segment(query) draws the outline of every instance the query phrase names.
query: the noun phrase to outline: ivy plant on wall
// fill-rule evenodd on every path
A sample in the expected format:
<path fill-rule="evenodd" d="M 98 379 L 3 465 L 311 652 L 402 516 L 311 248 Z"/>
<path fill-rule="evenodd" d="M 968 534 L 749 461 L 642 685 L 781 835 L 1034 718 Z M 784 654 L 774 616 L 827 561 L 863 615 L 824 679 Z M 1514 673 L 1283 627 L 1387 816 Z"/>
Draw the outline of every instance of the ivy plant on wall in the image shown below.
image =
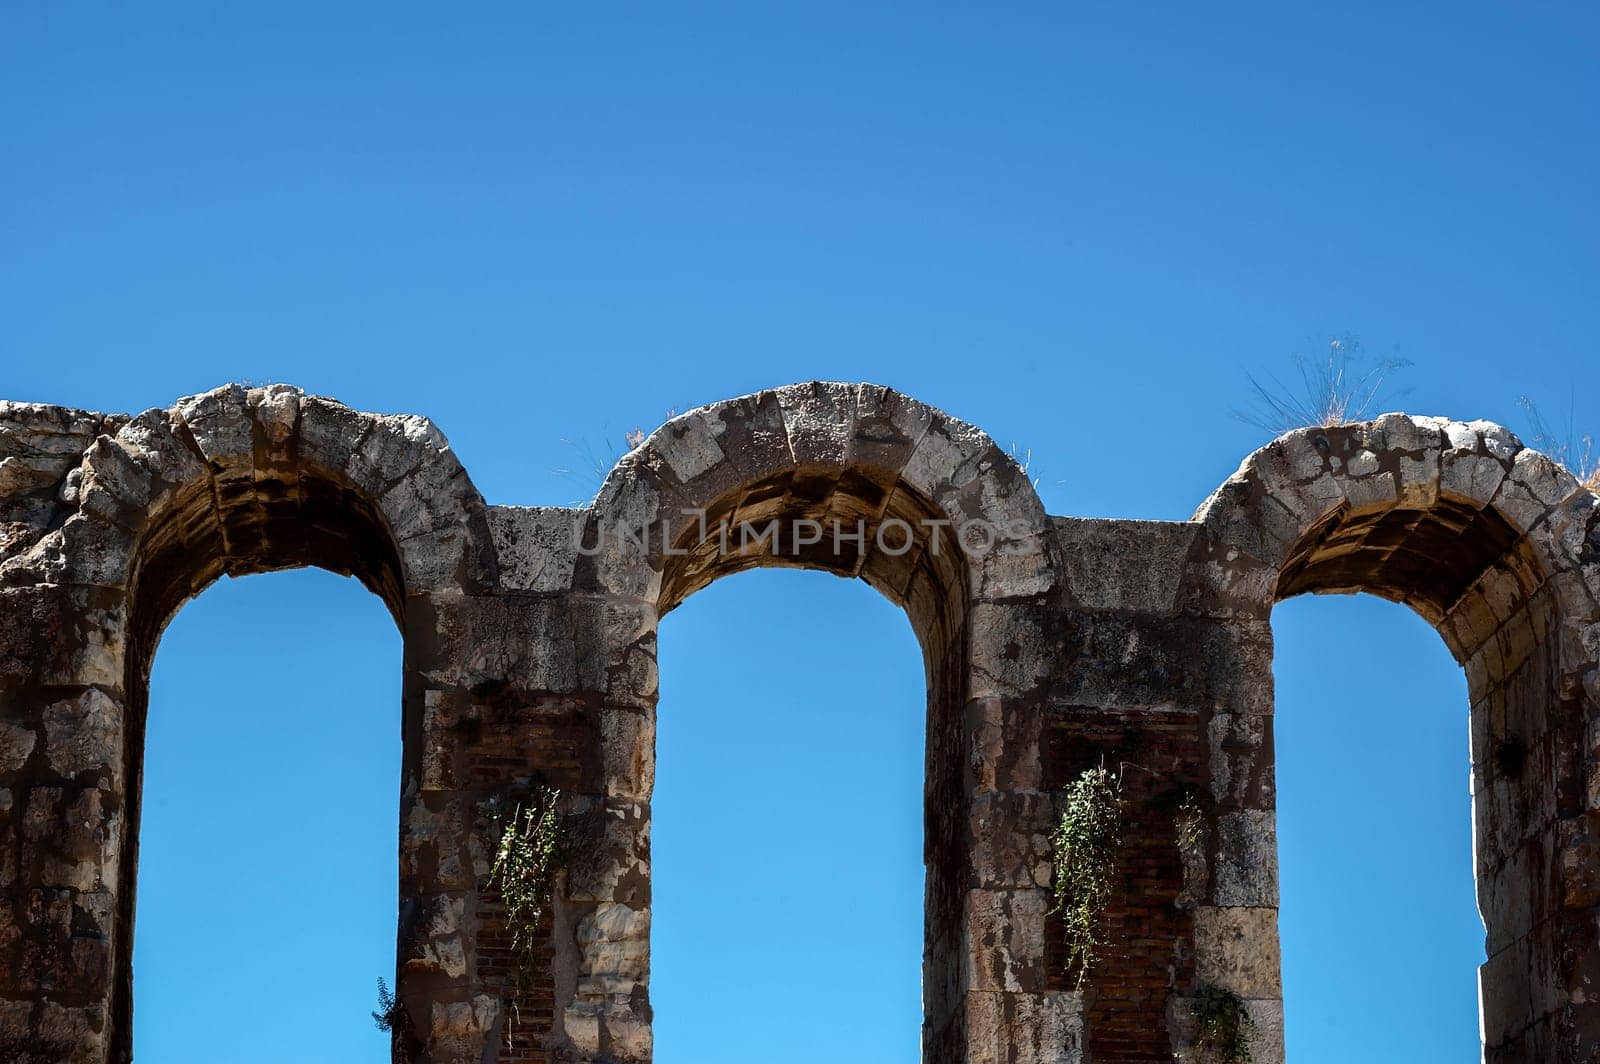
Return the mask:
<path fill-rule="evenodd" d="M 537 786 L 507 814 L 497 809 L 490 813 L 497 833 L 495 854 L 487 884 L 501 892 L 512 946 L 518 956 L 517 987 L 519 995 L 531 990 L 540 974 L 538 963 L 538 930 L 545 915 L 551 909 L 558 875 L 566 860 L 566 841 L 560 814 L 561 792 L 553 787 Z"/>
<path fill-rule="evenodd" d="M 1081 773 L 1066 790 L 1064 809 L 1051 839 L 1053 870 L 1053 915 L 1059 916 L 1064 924 L 1066 947 L 1065 968 L 1075 987 L 1081 987 L 1095 963 L 1102 941 L 1101 921 L 1113 891 L 1118 855 L 1122 843 L 1123 805 L 1120 776 L 1101 766 Z"/>

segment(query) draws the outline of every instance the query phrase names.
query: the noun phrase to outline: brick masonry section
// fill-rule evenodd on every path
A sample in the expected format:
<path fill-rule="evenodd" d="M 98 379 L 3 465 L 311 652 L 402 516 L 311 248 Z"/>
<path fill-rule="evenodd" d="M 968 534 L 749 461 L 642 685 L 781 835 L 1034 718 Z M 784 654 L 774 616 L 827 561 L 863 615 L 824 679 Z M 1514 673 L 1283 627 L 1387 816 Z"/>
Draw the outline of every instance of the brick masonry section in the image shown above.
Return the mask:
<path fill-rule="evenodd" d="M 644 1064 L 652 1055 L 648 961 L 658 618 L 720 575 L 755 566 L 805 566 L 860 577 L 905 608 L 924 649 L 928 681 L 923 1059 L 931 1064 L 1059 1064 L 1194 1061 L 1191 998 L 1212 989 L 1236 994 L 1256 1022 L 1255 1064 L 1282 1061 L 1270 611 L 1278 599 L 1303 592 L 1367 591 L 1407 603 L 1436 626 L 1469 677 L 1479 896 L 1490 956 L 1481 973 L 1486 1061 L 1580 1064 L 1600 1057 L 1600 766 L 1600 510 L 1586 486 L 1494 424 L 1405 416 L 1291 433 L 1250 456 L 1187 523 L 1085 520 L 1046 515 L 1024 472 L 982 431 L 883 387 L 812 382 L 738 398 L 678 416 L 621 459 L 592 505 L 582 509 L 487 506 L 440 432 L 422 417 L 369 415 L 286 386 L 223 388 L 132 417 L 0 402 L 0 1059 L 25 1064 L 127 1064 L 135 1015 L 130 968 L 145 709 L 150 665 L 166 621 L 218 576 L 313 564 L 357 577 L 387 604 L 405 638 L 395 1060 L 420 1064 Z M 1061 924 L 1051 916 L 1049 837 L 1072 779 L 1101 763 L 1121 772 L 1127 819 L 1101 959 L 1082 988 L 1066 980 Z M 560 788 L 571 850 L 540 932 L 533 989 L 521 989 L 503 901 L 490 883 L 494 812 L 543 784 Z M 1186 797 L 1204 811 L 1196 830 L 1179 835 L 1176 809 Z"/>

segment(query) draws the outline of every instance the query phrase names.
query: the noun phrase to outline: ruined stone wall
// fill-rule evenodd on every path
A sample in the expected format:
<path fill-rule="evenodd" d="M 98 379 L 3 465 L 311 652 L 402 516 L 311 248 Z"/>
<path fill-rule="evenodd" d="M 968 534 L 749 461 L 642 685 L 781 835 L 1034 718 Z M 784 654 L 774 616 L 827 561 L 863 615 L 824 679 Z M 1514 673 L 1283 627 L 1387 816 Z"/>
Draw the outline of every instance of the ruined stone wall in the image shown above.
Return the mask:
<path fill-rule="evenodd" d="M 650 820 L 659 617 L 725 572 L 789 564 L 860 577 L 905 608 L 923 647 L 928 680 L 924 1057 L 931 1064 L 1112 1064 L 1195 1059 L 1190 999 L 1211 987 L 1237 994 L 1255 1019 L 1257 1064 L 1281 1060 L 1270 607 L 1298 592 L 1368 591 L 1409 604 L 1435 625 L 1469 676 L 1479 893 L 1490 957 L 1482 972 L 1485 1055 L 1490 1062 L 1600 1060 L 1600 830 L 1600 509 L 1571 476 L 1494 425 L 1389 415 L 1371 423 L 1295 432 L 1252 455 L 1188 523 L 1048 517 L 1023 472 L 981 431 L 880 386 L 806 383 L 732 400 L 676 417 L 621 460 L 589 508 L 487 506 L 437 429 L 420 417 L 367 415 L 284 386 L 221 389 L 134 417 L 0 403 L 0 1061 L 122 1064 L 130 1058 L 140 771 L 150 664 L 170 616 L 217 577 L 313 564 L 358 577 L 387 603 L 404 637 L 397 1059 L 412 1062 L 643 1062 L 649 1059 Z M 1126 762 L 1127 826 L 1104 956 L 1082 988 L 1067 980 L 1050 897 L 1050 836 L 1067 785 L 1086 767 Z M 572 848 L 540 938 L 537 986 L 522 991 L 503 902 L 488 882 L 495 813 L 538 784 L 559 787 Z M 1177 830 L 1177 803 L 1203 796 L 1197 831 Z"/>

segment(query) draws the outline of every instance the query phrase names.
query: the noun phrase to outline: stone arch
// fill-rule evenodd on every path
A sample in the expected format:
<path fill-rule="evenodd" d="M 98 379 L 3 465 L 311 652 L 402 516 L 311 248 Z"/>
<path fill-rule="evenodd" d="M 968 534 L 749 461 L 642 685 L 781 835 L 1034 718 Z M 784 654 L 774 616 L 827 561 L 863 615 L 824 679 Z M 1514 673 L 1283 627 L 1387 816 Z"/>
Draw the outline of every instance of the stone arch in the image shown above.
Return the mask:
<path fill-rule="evenodd" d="M 1043 985 L 1044 890 L 1036 863 L 1014 858 L 1030 838 L 1048 833 L 1048 803 L 1039 799 L 1038 705 L 1025 698 L 1037 680 L 1010 641 L 1055 582 L 1047 547 L 1048 521 L 1031 482 L 1010 456 L 977 429 L 883 386 L 816 382 L 794 385 L 700 408 L 670 420 L 618 463 L 590 508 L 578 516 L 572 587 L 632 611 L 628 637 L 653 652 L 657 620 L 689 595 L 727 573 L 764 565 L 808 567 L 864 579 L 906 610 L 924 650 L 929 692 L 923 1059 L 937 1062 L 999 1059 L 1005 1045 L 1069 1040 L 1067 1007 Z M 653 732 L 655 689 L 653 670 L 606 710 L 602 733 L 626 738 L 595 802 L 616 809 L 615 868 L 570 891 L 580 948 L 571 995 L 562 1005 L 564 1034 L 581 1060 L 609 1052 L 622 1060 L 644 1060 L 650 1051 L 649 1012 L 641 997 L 648 971 L 648 892 L 619 903 L 620 868 L 648 869 L 648 807 L 653 771 Z"/>
<path fill-rule="evenodd" d="M 976 601 L 1018 594 L 1017 574 L 1030 570 L 1038 588 L 1048 565 L 1043 546 L 1047 520 L 1037 494 L 1015 460 L 979 429 L 881 385 L 813 382 L 788 386 L 699 408 L 669 421 L 618 462 L 589 510 L 585 538 L 598 550 L 588 568 L 598 588 L 624 581 L 627 591 L 654 599 L 663 614 L 719 575 L 759 565 L 807 566 L 867 580 L 898 604 L 920 610 L 915 601 L 938 591 Z M 777 540 L 737 540 L 724 551 L 716 534 L 700 535 L 701 524 L 681 515 L 705 513 L 709 528 L 748 521 L 758 532 L 774 519 L 837 522 L 848 531 L 863 523 L 866 550 L 846 535 L 814 544 L 795 543 L 786 525 Z M 879 527 L 897 519 L 913 528 L 912 550 L 896 554 L 902 539 Z M 644 543 L 644 550 L 616 533 L 646 527 L 661 532 Z M 939 550 L 969 525 L 970 550 Z M 978 525 L 999 531 L 994 545 L 980 540 Z M 935 618 L 918 613 L 913 619 L 923 631 Z"/>
<path fill-rule="evenodd" d="M 1486 1061 L 1585 1060 L 1600 1031 L 1600 1014 L 1584 987 L 1600 971 L 1595 864 L 1600 791 L 1593 752 L 1600 707 L 1595 657 L 1600 635 L 1600 503 L 1566 470 L 1494 424 L 1388 414 L 1372 422 L 1293 431 L 1250 456 L 1195 515 L 1203 530 L 1192 553 L 1186 609 L 1225 620 L 1237 645 L 1254 649 L 1236 656 L 1239 671 L 1214 705 L 1208 729 L 1210 785 L 1221 810 L 1214 851 L 1192 869 L 1196 946 L 1201 972 L 1270 1010 L 1280 995 L 1276 933 L 1277 881 L 1271 750 L 1270 608 L 1278 600 L 1302 593 L 1370 592 L 1408 605 L 1433 624 L 1467 674 L 1471 704 L 1473 801 L 1479 908 L 1487 930 L 1488 960 L 1481 972 L 1482 1031 Z"/>
<path fill-rule="evenodd" d="M 56 647 L 29 679 L 46 756 L 26 799 L 34 815 L 63 825 L 36 855 L 24 855 L 40 887 L 73 913 L 57 941 L 40 947 L 68 957 L 65 994 L 41 978 L 48 999 L 65 1004 L 33 1009 L 34 1040 L 71 1061 L 126 1061 L 131 1055 L 131 971 L 140 768 L 150 668 L 161 632 L 180 606 L 219 577 L 312 565 L 355 576 L 383 599 L 404 634 L 415 602 L 490 580 L 484 505 L 440 432 L 423 418 L 367 415 L 281 384 L 255 389 L 234 384 L 131 417 L 107 417 L 54 487 L 53 529 L 0 565 L 0 585 L 30 590 Z M 415 775 L 416 750 L 405 753 L 407 778 Z M 416 895 L 427 885 L 402 883 L 402 894 Z"/>

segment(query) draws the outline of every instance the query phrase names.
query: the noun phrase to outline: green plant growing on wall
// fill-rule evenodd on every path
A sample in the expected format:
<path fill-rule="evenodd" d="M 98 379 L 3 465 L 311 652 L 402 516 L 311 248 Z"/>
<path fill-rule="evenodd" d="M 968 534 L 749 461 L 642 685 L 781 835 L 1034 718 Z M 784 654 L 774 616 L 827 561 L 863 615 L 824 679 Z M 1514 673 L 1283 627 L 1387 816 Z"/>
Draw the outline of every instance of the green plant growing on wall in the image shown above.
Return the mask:
<path fill-rule="evenodd" d="M 1215 811 L 1215 800 L 1209 791 L 1195 786 L 1186 786 L 1180 795 L 1174 817 L 1177 836 L 1177 844 L 1180 851 L 1189 851 L 1202 844 L 1211 819 Z"/>
<path fill-rule="evenodd" d="M 1051 837 L 1054 905 L 1050 913 L 1060 916 L 1065 928 L 1066 949 L 1065 968 L 1075 987 L 1081 987 L 1095 963 L 1101 944 L 1101 921 L 1113 891 L 1118 855 L 1122 843 L 1123 805 L 1120 776 L 1102 766 L 1082 772 L 1066 790 L 1064 811 Z"/>
<path fill-rule="evenodd" d="M 379 1009 L 370 1013 L 378 1030 L 392 1034 L 402 1025 L 404 1018 L 403 1008 L 396 997 L 390 991 L 385 980 L 380 976 L 377 981 Z"/>
<path fill-rule="evenodd" d="M 514 949 L 529 955 L 534 949 L 538 927 L 551 902 L 562 845 L 558 808 L 560 793 L 554 788 L 538 787 L 504 819 L 488 881 L 502 893 Z"/>
<path fill-rule="evenodd" d="M 1252 1059 L 1250 1046 L 1255 1026 L 1243 1002 L 1235 992 L 1205 985 L 1190 1001 L 1190 1011 L 1197 1027 L 1193 1044 L 1201 1059 L 1209 1064 L 1249 1064 Z"/>
<path fill-rule="evenodd" d="M 565 860 L 565 837 L 559 811 L 561 793 L 553 787 L 536 786 L 523 801 L 517 804 L 509 815 L 492 815 L 499 834 L 488 884 L 499 890 L 503 900 L 513 949 L 518 954 L 517 989 L 522 994 L 532 988 L 539 974 L 537 959 L 538 930 L 553 901 L 556 880 Z"/>

